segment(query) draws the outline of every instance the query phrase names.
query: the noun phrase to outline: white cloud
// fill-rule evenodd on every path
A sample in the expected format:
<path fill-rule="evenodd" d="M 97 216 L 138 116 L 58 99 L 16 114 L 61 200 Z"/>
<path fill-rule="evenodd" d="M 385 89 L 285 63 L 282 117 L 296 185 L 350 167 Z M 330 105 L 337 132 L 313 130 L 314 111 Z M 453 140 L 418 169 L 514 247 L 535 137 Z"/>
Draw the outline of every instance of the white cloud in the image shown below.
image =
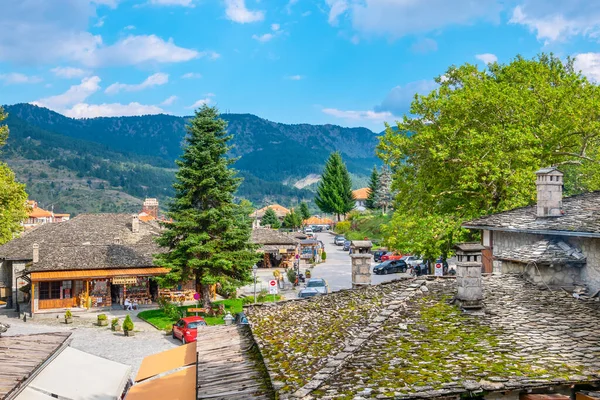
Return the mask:
<path fill-rule="evenodd" d="M 162 102 L 161 101 L 161 105 L 166 106 L 172 105 L 178 98 L 178 96 L 173 95 L 169 97 Z"/>
<path fill-rule="evenodd" d="M 129 25 L 127 26 L 126 26 L 122 29 L 127 30 L 134 30 L 137 28 L 133 25 Z"/>
<path fill-rule="evenodd" d="M 293 75 L 285 77 L 290 80 L 293 80 L 298 81 L 303 79 L 303 76 L 299 75 Z"/>
<path fill-rule="evenodd" d="M 438 48 L 437 43 L 435 40 L 428 38 L 422 38 L 416 42 L 411 46 L 411 50 L 414 52 L 419 53 L 427 53 L 437 51 Z"/>
<path fill-rule="evenodd" d="M 190 72 L 191 73 L 186 73 L 181 76 L 182 79 L 197 79 L 202 78 L 202 75 L 200 73 L 196 73 Z"/>
<path fill-rule="evenodd" d="M 303 12 L 301 15 L 302 17 L 306 17 L 311 15 L 311 11 L 305 11 L 307 12 Z"/>
<path fill-rule="evenodd" d="M 12 84 L 32 84 L 39 83 L 43 81 L 43 79 L 37 76 L 30 76 L 20 73 L 8 73 L 6 74 L 0 74 L 0 81 L 3 81 L 5 85 Z"/>
<path fill-rule="evenodd" d="M 207 97 L 214 97 L 217 95 L 215 94 L 210 92 L 205 95 Z"/>
<path fill-rule="evenodd" d="M 338 118 L 355 121 L 363 121 L 378 122 L 391 121 L 394 117 L 393 113 L 387 112 L 363 111 L 340 110 L 333 108 L 325 108 L 321 110 L 324 113 Z"/>
<path fill-rule="evenodd" d="M 107 6 L 112 9 L 117 8 L 118 4 L 120 0 L 92 0 L 91 2 L 97 5 L 102 5 Z"/>
<path fill-rule="evenodd" d="M 523 0 L 521 5 L 516 6 L 513 11 L 510 23 L 523 25 L 536 34 L 537 39 L 543 40 L 547 43 L 558 41 L 563 41 L 578 35 L 595 39 L 600 38 L 600 5 L 597 1 L 577 0 L 564 1 L 552 0 Z"/>
<path fill-rule="evenodd" d="M 363 36 L 386 36 L 394 39 L 410 34 L 427 32 L 447 26 L 469 24 L 475 21 L 483 19 L 499 21 L 502 0 L 457 0 L 453 1 L 443 0 L 395 0 L 326 0 L 329 10 L 329 23 L 335 27 L 344 20 L 348 20 L 354 29 Z"/>
<path fill-rule="evenodd" d="M 274 35 L 270 33 L 265 33 L 267 34 L 259 35 L 254 34 L 252 37 L 254 39 L 262 43 L 268 42 L 274 38 Z"/>
<path fill-rule="evenodd" d="M 154 5 L 167 6 L 179 6 L 188 7 L 192 8 L 195 7 L 193 0 L 150 0 L 150 4 Z"/>
<path fill-rule="evenodd" d="M 132 102 L 128 104 L 113 103 L 111 104 L 94 104 L 80 103 L 76 104 L 71 108 L 63 111 L 63 114 L 72 118 L 88 118 L 103 117 L 126 116 L 154 115 L 164 113 L 164 110 L 157 106 L 153 105 L 144 105 L 136 102 Z"/>
<path fill-rule="evenodd" d="M 102 16 L 104 17 L 99 18 L 97 22 L 96 23 L 95 25 L 94 23 L 94 27 L 101 27 L 103 26 L 105 22 L 106 16 Z"/>
<path fill-rule="evenodd" d="M 69 67 L 56 67 L 50 70 L 58 77 L 68 79 L 75 78 L 79 78 L 89 74 L 89 71 L 84 70 L 79 68 Z"/>
<path fill-rule="evenodd" d="M 98 76 L 93 76 L 91 77 L 83 78 L 80 84 L 71 86 L 66 92 L 62 94 L 41 99 L 31 103 L 33 104 L 51 109 L 59 112 L 69 106 L 82 102 L 90 96 L 98 91 L 100 88 L 99 84 L 101 80 Z"/>
<path fill-rule="evenodd" d="M 247 23 L 258 22 L 264 20 L 264 11 L 252 11 L 247 9 L 245 4 L 245 0 L 224 0 L 226 8 L 225 13 L 226 13 L 226 17 L 232 21 L 239 23 Z"/>
<path fill-rule="evenodd" d="M 574 67 L 576 71 L 581 71 L 581 73 L 587 77 L 592 81 L 596 82 L 600 82 L 600 53 L 593 53 L 584 53 L 575 55 Z"/>
<path fill-rule="evenodd" d="M 273 23 L 271 26 L 271 30 L 274 31 L 278 31 L 280 28 L 280 24 L 276 23 Z"/>
<path fill-rule="evenodd" d="M 190 109 L 194 109 L 204 106 L 202 105 L 207 105 L 211 103 L 211 100 L 208 96 L 207 98 L 201 99 L 197 101 L 193 104 L 190 106 L 186 107 L 186 108 Z"/>
<path fill-rule="evenodd" d="M 498 59 L 496 55 L 489 53 L 486 53 L 482 54 L 478 54 L 474 57 L 477 59 L 481 61 L 487 65 L 488 64 L 493 63 L 498 61 Z"/>
<path fill-rule="evenodd" d="M 383 112 L 387 111 L 392 113 L 395 115 L 402 115 L 409 112 L 411 102 L 412 102 L 416 93 L 424 95 L 429 93 L 437 87 L 437 84 L 433 81 L 423 80 L 421 81 L 410 82 L 402 86 L 396 86 L 387 94 L 382 103 L 374 108 L 376 112 Z"/>
<path fill-rule="evenodd" d="M 159 86 L 168 83 L 169 75 L 164 73 L 156 73 L 146 78 L 141 84 L 129 84 L 115 83 L 106 88 L 105 93 L 110 94 L 116 94 L 122 91 L 138 91 L 155 86 Z"/>

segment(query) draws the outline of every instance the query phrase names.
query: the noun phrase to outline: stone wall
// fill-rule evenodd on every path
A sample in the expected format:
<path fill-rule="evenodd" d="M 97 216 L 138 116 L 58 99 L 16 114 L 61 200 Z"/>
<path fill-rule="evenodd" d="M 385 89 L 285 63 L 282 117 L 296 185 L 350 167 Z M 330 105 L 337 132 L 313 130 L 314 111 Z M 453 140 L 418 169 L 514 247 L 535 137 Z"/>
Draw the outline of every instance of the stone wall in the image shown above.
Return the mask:
<path fill-rule="evenodd" d="M 581 249 L 587 259 L 587 264 L 583 267 L 555 266 L 542 266 L 528 265 L 506 261 L 494 260 L 494 272 L 505 273 L 525 273 L 536 283 L 544 282 L 549 285 L 571 285 L 576 282 L 583 282 L 593 291 L 600 289 L 600 239 L 596 238 L 570 237 L 560 237 L 560 239 L 570 245 Z M 494 231 L 493 236 L 493 246 L 494 254 L 507 249 L 515 249 L 525 245 L 532 244 L 544 238 L 543 235 Z"/>
<path fill-rule="evenodd" d="M 371 254 L 350 254 L 352 265 L 352 288 L 358 288 L 367 285 L 371 285 L 371 262 L 372 258 Z"/>

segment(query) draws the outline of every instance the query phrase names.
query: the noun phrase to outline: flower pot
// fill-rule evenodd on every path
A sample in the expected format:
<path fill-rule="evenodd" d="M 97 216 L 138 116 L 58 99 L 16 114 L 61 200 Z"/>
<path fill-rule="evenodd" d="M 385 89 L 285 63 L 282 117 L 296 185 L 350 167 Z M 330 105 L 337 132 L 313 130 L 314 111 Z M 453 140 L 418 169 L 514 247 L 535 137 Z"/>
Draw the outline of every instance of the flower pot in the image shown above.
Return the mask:
<path fill-rule="evenodd" d="M 65 324 L 71 324 L 72 322 L 72 318 L 65 318 Z"/>
<path fill-rule="evenodd" d="M 124 333 L 125 336 L 132 336 L 136 335 L 134 333 L 134 331 L 131 331 L 125 330 Z"/>
<path fill-rule="evenodd" d="M 116 326 L 111 326 L 112 331 L 121 331 L 121 326 L 119 325 L 114 325 Z"/>
<path fill-rule="evenodd" d="M 97 321 L 98 325 L 99 326 L 107 326 L 108 324 L 108 320 L 99 320 Z"/>

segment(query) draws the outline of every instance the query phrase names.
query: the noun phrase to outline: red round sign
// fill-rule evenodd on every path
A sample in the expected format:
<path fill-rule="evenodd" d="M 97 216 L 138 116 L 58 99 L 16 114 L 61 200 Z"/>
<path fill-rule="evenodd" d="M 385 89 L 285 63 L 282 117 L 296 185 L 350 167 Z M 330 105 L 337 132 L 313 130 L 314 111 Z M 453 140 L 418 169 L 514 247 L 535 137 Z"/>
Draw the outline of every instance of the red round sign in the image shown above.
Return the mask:
<path fill-rule="evenodd" d="M 277 282 L 274 280 L 270 280 L 269 283 L 270 286 L 276 286 Z"/>

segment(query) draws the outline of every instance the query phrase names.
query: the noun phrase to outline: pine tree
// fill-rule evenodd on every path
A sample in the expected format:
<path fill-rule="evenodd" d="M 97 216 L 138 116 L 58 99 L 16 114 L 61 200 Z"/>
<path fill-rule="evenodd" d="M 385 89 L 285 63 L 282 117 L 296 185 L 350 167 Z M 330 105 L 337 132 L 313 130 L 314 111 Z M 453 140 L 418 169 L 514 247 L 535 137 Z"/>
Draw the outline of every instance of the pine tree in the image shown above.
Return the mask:
<path fill-rule="evenodd" d="M 377 207 L 381 208 L 383 213 L 386 214 L 393 201 L 393 196 L 391 190 L 392 179 L 390 169 L 384 166 L 379 176 L 379 184 L 375 193 L 374 200 Z"/>
<path fill-rule="evenodd" d="M 247 201 L 238 205 L 234 203 L 234 193 L 240 184 L 240 180 L 231 166 L 236 160 L 228 158 L 226 154 L 230 148 L 227 144 L 232 137 L 225 132 L 226 122 L 219 118 L 218 109 L 206 106 L 195 112 L 195 117 L 188 123 L 183 155 L 176 162 L 179 167 L 173 187 L 176 193 L 174 199 L 169 206 L 168 217 L 173 221 L 164 224 L 165 229 L 158 239 L 159 244 L 170 249 L 167 253 L 155 255 L 155 264 L 170 269 L 169 273 L 161 279 L 161 284 L 171 285 L 187 281 L 195 277 L 196 289 L 201 293 L 204 307 L 210 306 L 210 286 L 217 283 L 242 284 L 251 281 L 251 267 L 257 260 L 255 246 L 250 244 L 251 224 L 251 207 Z"/>
<path fill-rule="evenodd" d="M 293 209 L 291 209 L 290 213 L 288 213 L 285 217 L 283 221 L 283 227 L 295 230 L 296 229 L 302 226 L 302 216 Z"/>
<path fill-rule="evenodd" d="M 339 152 L 333 152 L 330 156 L 326 163 L 324 171 L 317 189 L 317 194 L 314 201 L 322 212 L 336 214 L 339 222 L 341 220 L 340 216 L 352 210 L 356 204 L 352 192 L 352 182 L 349 174 Z"/>
<path fill-rule="evenodd" d="M 12 240 L 22 229 L 21 223 L 27 218 L 27 210 L 26 206 L 27 194 L 25 191 L 25 185 L 17 182 L 14 174 L 7 164 L 0 162 L 0 245 Z M 9 132 L 7 125 L 0 125 L 0 148 L 5 145 Z M 6 118 L 4 111 L 0 106 L 0 122 Z"/>
<path fill-rule="evenodd" d="M 366 202 L 366 207 L 371 210 L 378 208 L 375 202 L 375 197 L 377 189 L 379 185 L 379 174 L 376 167 L 374 165 L 370 179 L 369 184 L 369 193 Z"/>
<path fill-rule="evenodd" d="M 274 210 L 270 208 L 267 208 L 261 220 L 261 226 L 265 226 L 269 225 L 271 228 L 278 229 L 281 225 Z"/>
<path fill-rule="evenodd" d="M 306 220 L 311 217 L 310 211 L 306 202 L 302 202 L 300 205 L 300 214 L 302 218 L 303 221 Z"/>

